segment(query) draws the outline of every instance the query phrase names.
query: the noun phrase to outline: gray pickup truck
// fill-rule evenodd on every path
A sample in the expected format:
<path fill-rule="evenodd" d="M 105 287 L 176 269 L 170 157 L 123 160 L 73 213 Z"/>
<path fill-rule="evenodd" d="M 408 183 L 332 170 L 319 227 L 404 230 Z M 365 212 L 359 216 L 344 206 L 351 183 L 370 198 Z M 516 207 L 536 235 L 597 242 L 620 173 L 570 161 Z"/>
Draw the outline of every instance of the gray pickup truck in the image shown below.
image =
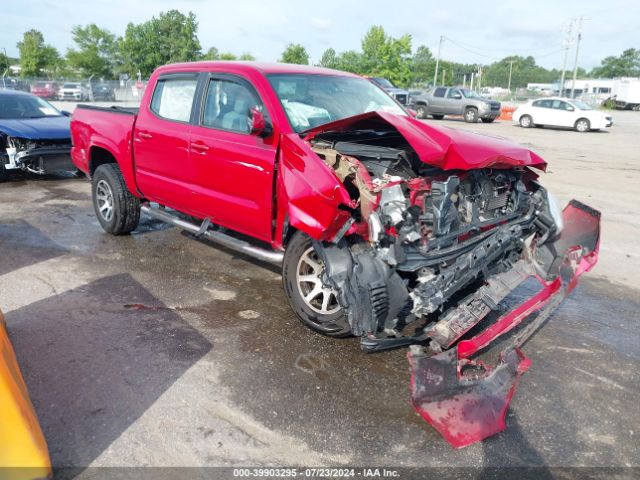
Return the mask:
<path fill-rule="evenodd" d="M 429 115 L 438 120 L 443 118 L 446 115 L 463 115 L 465 122 L 475 123 L 480 119 L 485 123 L 492 123 L 500 114 L 500 110 L 501 106 L 500 102 L 484 98 L 472 90 L 458 87 L 437 87 L 420 95 L 412 95 L 412 102 L 411 106 L 417 113 L 418 118 L 425 118 Z"/>

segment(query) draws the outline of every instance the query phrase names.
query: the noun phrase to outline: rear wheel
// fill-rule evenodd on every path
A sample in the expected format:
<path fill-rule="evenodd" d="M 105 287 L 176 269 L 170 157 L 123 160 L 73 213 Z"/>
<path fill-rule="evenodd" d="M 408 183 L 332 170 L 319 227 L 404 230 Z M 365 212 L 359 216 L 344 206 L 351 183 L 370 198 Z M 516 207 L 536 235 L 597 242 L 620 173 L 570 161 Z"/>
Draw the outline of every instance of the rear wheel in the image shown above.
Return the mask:
<path fill-rule="evenodd" d="M 0 164 L 0 182 L 2 182 L 6 180 L 8 176 L 7 172 L 3 164 L 1 162 Z"/>
<path fill-rule="evenodd" d="M 422 119 L 423 119 L 427 118 L 428 112 L 426 105 L 420 104 L 415 106 L 417 107 L 415 108 L 416 112 L 417 118 Z"/>
<path fill-rule="evenodd" d="M 347 320 L 337 300 L 337 292 L 329 286 L 323 284 L 321 277 L 324 271 L 324 265 L 314 249 L 310 238 L 301 232 L 297 232 L 287 246 L 283 263 L 283 284 L 285 293 L 292 309 L 301 322 L 308 327 L 322 334 L 333 337 L 345 337 L 350 335 L 351 331 Z"/>
<path fill-rule="evenodd" d="M 137 228 L 140 217 L 140 200 L 131 194 L 127 187 L 117 164 L 104 164 L 97 168 L 92 180 L 92 197 L 95 211 L 102 228 L 107 232 L 113 235 L 122 235 L 127 234 Z"/>
<path fill-rule="evenodd" d="M 584 118 L 579 118 L 576 122 L 574 126 L 576 131 L 581 132 L 581 133 L 588 132 L 590 129 L 590 123 L 588 119 Z"/>
<path fill-rule="evenodd" d="M 533 126 L 533 121 L 531 116 L 527 115 L 522 115 L 519 120 L 519 123 L 522 128 L 529 128 Z"/>
<path fill-rule="evenodd" d="M 437 114 L 433 114 L 435 115 L 432 115 L 433 119 L 438 120 L 440 120 L 444 118 L 444 115 Z"/>
<path fill-rule="evenodd" d="M 478 112 L 476 108 L 470 107 L 465 110 L 464 114 L 464 118 L 465 122 L 470 123 L 476 123 L 478 119 Z"/>

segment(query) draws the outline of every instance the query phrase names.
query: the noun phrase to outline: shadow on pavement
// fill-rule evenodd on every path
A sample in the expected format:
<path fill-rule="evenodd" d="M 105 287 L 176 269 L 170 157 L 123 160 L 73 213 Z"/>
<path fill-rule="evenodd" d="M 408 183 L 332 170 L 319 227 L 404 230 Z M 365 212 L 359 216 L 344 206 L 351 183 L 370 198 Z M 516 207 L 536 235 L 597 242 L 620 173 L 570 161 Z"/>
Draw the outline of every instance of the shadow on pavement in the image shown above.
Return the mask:
<path fill-rule="evenodd" d="M 67 249 L 53 241 L 38 229 L 24 220 L 19 219 L 0 222 L 0 245 L 2 249 L 0 256 L 0 276 L 12 271 L 54 258 L 68 253 Z"/>
<path fill-rule="evenodd" d="M 87 285 L 29 305 L 6 315 L 10 334 L 26 382 L 48 444 L 54 468 L 87 466 L 95 459 L 134 422 L 187 370 L 211 349 L 212 345 L 177 314 L 163 305 L 127 273 L 101 279 Z M 63 478 L 73 476 L 73 470 L 58 471 Z M 136 308 L 143 304 L 153 307 Z"/>

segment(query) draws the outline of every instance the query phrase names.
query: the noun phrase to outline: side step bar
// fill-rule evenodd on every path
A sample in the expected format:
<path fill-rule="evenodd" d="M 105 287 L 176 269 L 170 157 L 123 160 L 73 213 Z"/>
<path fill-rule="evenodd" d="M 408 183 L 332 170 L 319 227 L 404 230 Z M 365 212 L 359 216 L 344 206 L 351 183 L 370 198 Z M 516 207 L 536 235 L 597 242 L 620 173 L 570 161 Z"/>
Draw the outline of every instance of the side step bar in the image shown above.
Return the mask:
<path fill-rule="evenodd" d="M 158 220 L 171 224 L 195 234 L 200 234 L 210 240 L 232 250 L 242 253 L 268 263 L 279 265 L 283 262 L 284 253 L 276 251 L 264 249 L 253 245 L 247 242 L 218 231 L 201 230 L 201 226 L 186 221 L 162 209 L 150 207 L 149 205 L 141 205 L 141 211 Z"/>

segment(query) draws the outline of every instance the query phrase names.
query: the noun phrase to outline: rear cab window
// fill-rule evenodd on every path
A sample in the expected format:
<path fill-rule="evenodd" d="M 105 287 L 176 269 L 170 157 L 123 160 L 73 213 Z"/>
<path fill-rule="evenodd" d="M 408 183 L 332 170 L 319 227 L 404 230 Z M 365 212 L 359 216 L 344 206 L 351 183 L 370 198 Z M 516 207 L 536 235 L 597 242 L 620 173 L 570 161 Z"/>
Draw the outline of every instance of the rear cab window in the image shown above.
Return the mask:
<path fill-rule="evenodd" d="M 159 117 L 168 120 L 180 122 L 190 122 L 198 81 L 198 74 L 172 74 L 158 79 L 151 101 L 150 110 Z"/>
<path fill-rule="evenodd" d="M 447 89 L 445 88 L 439 87 L 435 89 L 433 95 L 435 97 L 440 97 L 440 98 L 444 97 Z"/>

